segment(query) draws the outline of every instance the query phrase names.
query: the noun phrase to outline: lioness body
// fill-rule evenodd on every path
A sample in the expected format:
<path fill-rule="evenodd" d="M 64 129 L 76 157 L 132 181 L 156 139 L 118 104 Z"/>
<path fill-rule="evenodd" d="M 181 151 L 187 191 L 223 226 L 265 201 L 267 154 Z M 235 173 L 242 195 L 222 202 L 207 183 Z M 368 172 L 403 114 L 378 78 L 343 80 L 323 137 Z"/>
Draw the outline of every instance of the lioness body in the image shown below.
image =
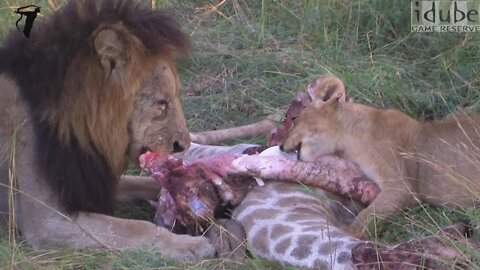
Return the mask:
<path fill-rule="evenodd" d="M 11 32 L 0 52 L 0 170 L 0 223 L 4 226 L 10 212 L 10 222 L 15 217 L 16 225 L 24 239 L 35 248 L 99 248 L 118 249 L 141 248 L 160 252 L 167 258 L 182 260 L 194 260 L 214 254 L 213 248 L 205 238 L 176 235 L 147 221 L 121 219 L 111 216 L 115 200 L 125 202 L 143 199 L 153 199 L 160 189 L 153 179 L 140 177 L 120 177 L 128 161 L 135 161 L 144 148 L 167 154 L 184 150 L 191 144 L 180 101 L 180 86 L 174 63 L 175 56 L 188 53 L 188 40 L 173 20 L 161 12 L 140 6 L 132 1 L 88 0 L 73 0 L 50 17 L 35 24 L 29 40 L 16 31 Z M 13 193 L 15 203 L 7 201 Z"/>
<path fill-rule="evenodd" d="M 474 156 L 480 143 L 480 134 L 476 131 L 480 123 L 480 118 L 476 116 L 453 116 L 437 122 L 420 123 L 399 111 L 389 109 L 383 110 L 359 104 L 338 102 L 338 96 L 326 102 L 316 100 L 304 110 L 296 121 L 283 146 L 284 151 L 291 151 L 300 146 L 299 158 L 306 161 L 313 161 L 322 155 L 334 153 L 357 163 L 365 174 L 379 184 L 382 190 L 374 202 L 359 214 L 347 230 L 358 236 L 364 236 L 365 230 L 374 213 L 381 216 L 393 213 L 415 204 L 420 200 L 440 205 L 464 205 L 473 201 L 480 191 L 480 183 L 478 179 L 479 165 Z"/>

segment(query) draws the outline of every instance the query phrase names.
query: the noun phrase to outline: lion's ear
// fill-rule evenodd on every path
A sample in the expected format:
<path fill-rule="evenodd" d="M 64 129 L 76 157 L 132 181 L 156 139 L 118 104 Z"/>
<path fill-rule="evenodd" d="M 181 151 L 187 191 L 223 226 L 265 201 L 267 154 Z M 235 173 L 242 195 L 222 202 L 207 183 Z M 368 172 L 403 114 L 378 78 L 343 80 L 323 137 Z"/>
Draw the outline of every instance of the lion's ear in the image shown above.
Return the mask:
<path fill-rule="evenodd" d="M 122 67 L 126 62 L 126 46 L 125 42 L 120 39 L 118 33 L 111 29 L 106 29 L 98 31 L 94 38 L 94 46 L 100 61 L 103 67 L 105 72 L 105 76 L 112 74 L 116 74 Z"/>

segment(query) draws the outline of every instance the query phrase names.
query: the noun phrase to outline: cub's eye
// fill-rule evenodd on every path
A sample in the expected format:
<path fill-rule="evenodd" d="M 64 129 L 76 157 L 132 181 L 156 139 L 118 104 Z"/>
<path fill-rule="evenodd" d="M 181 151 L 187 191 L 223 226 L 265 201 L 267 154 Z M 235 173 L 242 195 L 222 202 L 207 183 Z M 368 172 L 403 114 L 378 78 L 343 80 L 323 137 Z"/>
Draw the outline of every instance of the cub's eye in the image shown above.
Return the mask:
<path fill-rule="evenodd" d="M 291 117 L 291 121 L 295 126 L 295 123 L 298 121 L 296 121 L 298 118 L 298 116 L 293 116 Z"/>

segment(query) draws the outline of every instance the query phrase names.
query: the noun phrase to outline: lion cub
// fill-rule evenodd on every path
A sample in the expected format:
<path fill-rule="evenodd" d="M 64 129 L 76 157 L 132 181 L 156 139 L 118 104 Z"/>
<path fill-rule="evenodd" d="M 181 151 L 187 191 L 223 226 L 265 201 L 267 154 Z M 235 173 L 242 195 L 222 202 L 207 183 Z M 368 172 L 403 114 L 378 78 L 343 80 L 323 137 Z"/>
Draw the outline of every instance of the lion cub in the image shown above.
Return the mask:
<path fill-rule="evenodd" d="M 399 111 L 391 109 L 380 109 L 349 102 L 341 102 L 344 98 L 344 92 L 331 90 L 336 94 L 329 99 L 316 98 L 297 118 L 283 145 L 283 150 L 289 152 L 298 149 L 299 160 L 312 161 L 325 154 L 336 154 L 357 163 L 367 177 L 377 182 L 382 190 L 374 202 L 361 212 L 347 230 L 356 236 L 365 238 L 368 223 L 372 220 L 373 215 L 386 216 L 423 201 L 437 205 L 454 206 L 464 206 L 480 198 L 480 160 L 478 147 L 480 146 L 480 117 L 463 115 L 452 116 L 440 121 L 425 123 L 420 123 Z"/>

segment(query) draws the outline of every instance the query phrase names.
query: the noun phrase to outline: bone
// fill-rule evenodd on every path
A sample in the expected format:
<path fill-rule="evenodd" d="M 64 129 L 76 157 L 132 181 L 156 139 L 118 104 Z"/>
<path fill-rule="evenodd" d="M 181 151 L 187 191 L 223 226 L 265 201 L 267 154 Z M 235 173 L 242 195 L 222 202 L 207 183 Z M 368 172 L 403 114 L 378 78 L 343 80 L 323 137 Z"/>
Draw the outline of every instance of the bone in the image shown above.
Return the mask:
<path fill-rule="evenodd" d="M 352 199 L 360 202 L 365 205 L 370 204 L 380 192 L 380 188 L 372 181 L 364 177 L 358 167 L 353 163 L 335 156 L 331 155 L 322 156 L 314 163 L 298 161 L 293 161 L 287 158 L 270 156 L 250 156 L 242 155 L 234 160 L 231 164 L 229 174 L 244 175 L 278 181 L 297 182 L 309 186 L 321 188 Z"/>
<path fill-rule="evenodd" d="M 275 128 L 275 122 L 277 122 L 281 119 L 281 115 L 274 114 L 259 122 L 243 126 L 211 131 L 198 132 L 192 133 L 190 135 L 193 142 L 201 144 L 212 144 L 221 142 L 233 139 L 244 139 L 262 135 L 266 137 L 270 135 Z"/>

